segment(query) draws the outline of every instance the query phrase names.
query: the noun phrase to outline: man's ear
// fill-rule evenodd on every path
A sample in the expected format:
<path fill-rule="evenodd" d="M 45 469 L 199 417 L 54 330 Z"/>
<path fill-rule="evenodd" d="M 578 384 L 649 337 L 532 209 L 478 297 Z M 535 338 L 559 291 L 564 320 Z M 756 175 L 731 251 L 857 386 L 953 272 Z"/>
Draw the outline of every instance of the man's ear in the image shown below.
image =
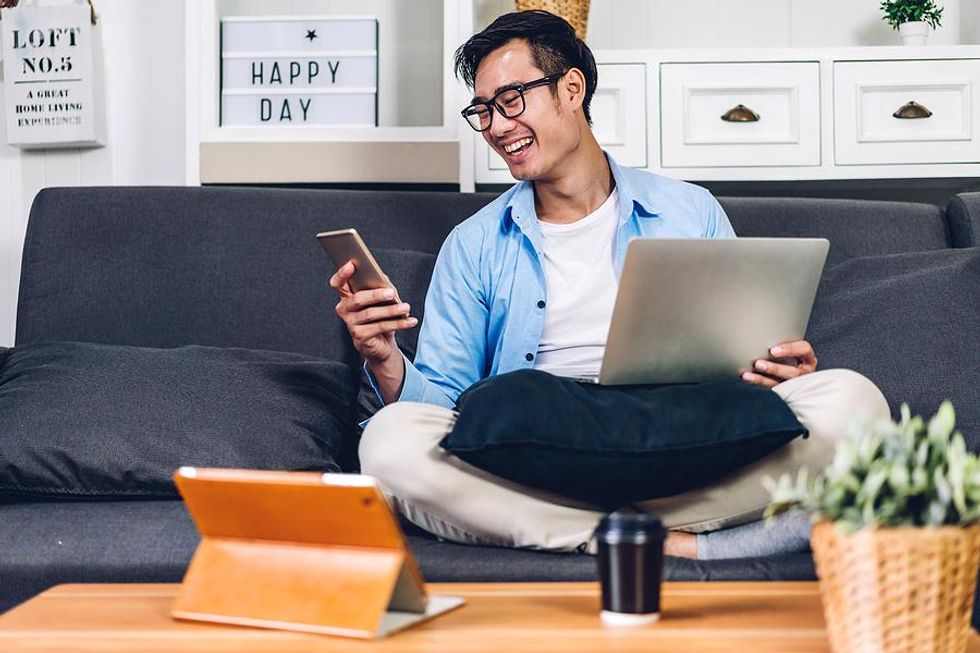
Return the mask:
<path fill-rule="evenodd" d="M 570 107 L 573 111 L 579 109 L 582 105 L 584 101 L 586 88 L 586 81 L 582 72 L 577 68 L 571 68 L 562 79 L 561 89 L 562 99 L 569 103 Z"/>

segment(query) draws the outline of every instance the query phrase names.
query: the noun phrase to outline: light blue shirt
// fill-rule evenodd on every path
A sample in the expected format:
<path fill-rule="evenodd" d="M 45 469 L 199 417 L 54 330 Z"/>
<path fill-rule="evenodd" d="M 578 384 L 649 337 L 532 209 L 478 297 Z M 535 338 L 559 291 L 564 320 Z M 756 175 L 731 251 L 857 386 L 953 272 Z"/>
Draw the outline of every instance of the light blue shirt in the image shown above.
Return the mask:
<path fill-rule="evenodd" d="M 548 299 L 541 252 L 541 239 L 531 181 L 522 181 L 452 230 L 439 252 L 425 302 L 425 310 L 414 364 L 406 359 L 404 381 L 399 400 L 454 407 L 458 396 L 472 384 L 489 376 L 533 367 L 541 336 Z M 620 199 L 620 215 L 613 250 L 617 280 L 621 272 L 627 244 L 631 238 L 735 238 L 734 230 L 719 203 L 706 189 L 687 183 L 618 165 L 607 155 Z"/>

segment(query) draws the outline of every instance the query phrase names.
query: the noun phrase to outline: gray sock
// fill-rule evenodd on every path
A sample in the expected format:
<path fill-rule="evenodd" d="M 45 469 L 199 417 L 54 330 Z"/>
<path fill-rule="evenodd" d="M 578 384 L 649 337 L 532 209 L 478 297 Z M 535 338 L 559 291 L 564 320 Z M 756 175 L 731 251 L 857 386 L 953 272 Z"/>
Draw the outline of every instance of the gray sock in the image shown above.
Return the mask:
<path fill-rule="evenodd" d="M 782 513 L 769 521 L 762 520 L 751 522 L 735 527 L 697 534 L 697 556 L 699 560 L 707 560 L 763 556 L 808 551 L 811 523 L 809 515 L 797 509 Z"/>

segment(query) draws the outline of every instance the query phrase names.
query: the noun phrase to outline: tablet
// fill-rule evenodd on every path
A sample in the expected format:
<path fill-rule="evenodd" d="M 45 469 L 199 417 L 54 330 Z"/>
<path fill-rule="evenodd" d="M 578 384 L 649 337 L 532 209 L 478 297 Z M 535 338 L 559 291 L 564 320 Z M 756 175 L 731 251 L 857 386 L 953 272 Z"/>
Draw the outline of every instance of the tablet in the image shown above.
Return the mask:
<path fill-rule="evenodd" d="M 175 482 L 203 539 L 189 567 L 171 614 L 177 618 L 306 631 L 365 638 L 383 636 L 460 606 L 463 599 L 428 595 L 422 575 L 386 500 L 373 478 L 365 475 L 221 469 L 183 467 L 175 475 Z"/>

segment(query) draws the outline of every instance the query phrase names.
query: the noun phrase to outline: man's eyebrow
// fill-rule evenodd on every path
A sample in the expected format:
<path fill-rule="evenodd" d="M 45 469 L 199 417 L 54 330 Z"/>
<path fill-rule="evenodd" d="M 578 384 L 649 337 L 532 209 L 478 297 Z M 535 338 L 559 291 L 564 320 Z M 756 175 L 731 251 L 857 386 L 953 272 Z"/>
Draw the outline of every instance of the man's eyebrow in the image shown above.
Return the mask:
<path fill-rule="evenodd" d="M 497 87 L 492 94 L 495 96 L 505 90 L 509 90 L 516 87 L 522 85 L 522 82 L 515 81 L 509 82 Z M 485 102 L 488 100 L 482 96 L 473 96 L 471 99 L 471 104 L 475 102 Z"/>

